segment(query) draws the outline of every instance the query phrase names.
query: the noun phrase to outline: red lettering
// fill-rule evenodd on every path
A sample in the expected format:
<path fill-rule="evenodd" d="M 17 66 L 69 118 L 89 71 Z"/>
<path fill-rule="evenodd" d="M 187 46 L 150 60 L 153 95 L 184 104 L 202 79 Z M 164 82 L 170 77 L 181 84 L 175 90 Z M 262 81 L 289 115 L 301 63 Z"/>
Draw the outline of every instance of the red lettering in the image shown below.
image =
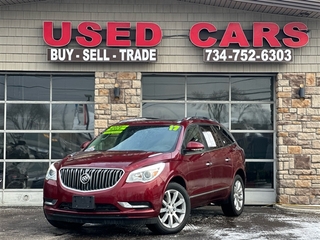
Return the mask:
<path fill-rule="evenodd" d="M 94 31 L 100 31 L 102 30 L 100 25 L 94 22 L 83 22 L 78 25 L 78 32 L 83 36 L 77 36 L 76 39 L 77 43 L 82 46 L 85 47 L 95 47 L 100 45 L 102 41 L 102 36 L 97 32 Z M 87 40 L 87 38 L 89 38 L 92 40 Z"/>
<path fill-rule="evenodd" d="M 210 33 L 215 32 L 217 31 L 216 27 L 212 24 L 205 22 L 201 22 L 193 25 L 190 30 L 189 35 L 190 40 L 195 46 L 204 48 L 213 46 L 217 41 L 217 39 L 212 37 L 207 37 L 209 38 L 205 40 L 201 40 L 200 37 L 200 32 L 203 30 L 205 30 L 209 32 Z"/>
<path fill-rule="evenodd" d="M 276 23 L 268 22 L 256 22 L 254 23 L 253 24 L 253 46 L 256 47 L 262 47 L 263 45 L 263 39 L 265 39 L 271 47 L 281 47 L 281 45 L 276 36 L 279 32 L 280 28 L 279 27 Z"/>
<path fill-rule="evenodd" d="M 229 47 L 230 43 L 238 44 L 241 47 L 249 47 L 250 45 L 240 24 L 241 23 L 236 22 L 232 22 L 230 23 L 229 23 L 225 32 L 223 36 L 219 45 L 219 47 Z"/>
<path fill-rule="evenodd" d="M 60 39 L 54 39 L 53 34 L 53 22 L 51 21 L 45 21 L 43 24 L 43 39 L 46 44 L 50 46 L 57 47 L 63 47 L 69 44 L 71 40 L 71 35 L 72 31 L 71 24 L 70 22 L 62 22 L 61 27 L 61 35 Z"/>
<path fill-rule="evenodd" d="M 116 38 L 120 37 L 129 37 L 130 35 L 130 31 L 128 30 L 126 30 L 130 28 L 130 23 L 128 22 L 108 22 L 107 25 L 107 37 L 106 44 L 107 46 L 122 47 L 130 47 L 131 45 L 131 41 L 129 40 L 120 40 Z"/>
<path fill-rule="evenodd" d="M 282 40 L 284 44 L 288 47 L 295 48 L 303 47 L 304 46 L 308 43 L 309 39 L 309 37 L 307 33 L 301 31 L 306 31 L 308 30 L 307 26 L 303 23 L 299 22 L 293 22 L 286 24 L 283 29 L 283 32 L 288 36 L 292 38 L 289 38 L 285 38 Z M 293 41 L 292 37 L 297 39 L 297 41 Z"/>
<path fill-rule="evenodd" d="M 161 42 L 162 36 L 162 31 L 159 25 L 158 25 L 154 23 L 146 22 L 142 22 L 144 23 L 137 23 L 136 26 L 136 46 L 139 47 L 153 47 L 157 45 Z M 146 39 L 146 30 L 148 29 L 152 31 L 152 38 L 149 40 Z"/>

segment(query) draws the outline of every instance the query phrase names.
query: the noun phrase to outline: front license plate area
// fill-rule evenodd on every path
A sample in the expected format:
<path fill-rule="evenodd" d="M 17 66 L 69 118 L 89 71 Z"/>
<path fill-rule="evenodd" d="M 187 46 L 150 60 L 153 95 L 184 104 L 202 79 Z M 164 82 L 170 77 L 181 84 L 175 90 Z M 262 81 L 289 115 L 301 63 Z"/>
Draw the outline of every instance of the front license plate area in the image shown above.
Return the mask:
<path fill-rule="evenodd" d="M 72 208 L 77 209 L 94 209 L 95 207 L 95 203 L 94 196 L 73 196 L 72 203 Z"/>

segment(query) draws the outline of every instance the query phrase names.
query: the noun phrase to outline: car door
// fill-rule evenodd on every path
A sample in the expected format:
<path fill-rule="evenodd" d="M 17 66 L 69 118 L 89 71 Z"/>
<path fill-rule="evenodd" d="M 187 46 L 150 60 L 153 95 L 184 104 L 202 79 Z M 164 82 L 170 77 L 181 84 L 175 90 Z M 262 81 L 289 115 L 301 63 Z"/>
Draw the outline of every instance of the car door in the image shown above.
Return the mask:
<path fill-rule="evenodd" d="M 186 174 L 186 178 L 188 183 L 188 189 L 190 197 L 192 203 L 196 203 L 200 204 L 202 200 L 206 199 L 211 189 L 212 182 L 211 173 L 211 165 L 209 164 L 210 160 L 210 152 L 207 151 L 207 147 L 202 136 L 197 124 L 188 126 L 185 134 L 182 149 L 183 158 L 188 166 L 188 170 Z M 186 150 L 186 146 L 190 141 L 199 142 L 203 144 L 205 148 L 201 150 L 189 151 Z"/>
<path fill-rule="evenodd" d="M 221 191 L 225 190 L 224 178 L 225 176 L 225 168 L 226 162 L 225 149 L 223 148 L 223 144 L 217 133 L 211 126 L 212 125 L 200 125 L 200 129 L 203 135 L 205 140 L 208 147 L 210 158 L 209 163 L 211 167 L 210 166 L 211 182 L 211 186 L 210 190 L 212 196 L 219 196 Z"/>
<path fill-rule="evenodd" d="M 219 176 L 219 186 L 222 188 L 228 188 L 232 185 L 234 172 L 233 174 L 233 163 L 236 159 L 234 158 L 237 156 L 236 151 L 237 146 L 238 145 L 234 144 L 234 140 L 223 127 L 219 126 L 212 125 L 212 128 L 215 133 L 220 145 L 219 151 L 218 155 L 220 156 L 220 164 L 216 170 L 215 168 L 215 174 Z"/>

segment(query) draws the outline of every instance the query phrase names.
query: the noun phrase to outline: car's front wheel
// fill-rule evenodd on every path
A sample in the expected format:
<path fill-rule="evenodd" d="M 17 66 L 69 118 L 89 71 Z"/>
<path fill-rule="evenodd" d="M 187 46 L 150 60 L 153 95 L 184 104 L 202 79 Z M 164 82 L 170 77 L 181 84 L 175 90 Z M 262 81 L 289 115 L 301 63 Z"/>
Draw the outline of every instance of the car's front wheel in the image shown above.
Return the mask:
<path fill-rule="evenodd" d="M 228 216 L 238 216 L 243 212 L 244 206 L 244 195 L 245 197 L 244 188 L 244 184 L 242 178 L 238 175 L 236 175 L 234 179 L 230 194 L 227 203 L 221 205 L 222 210 L 225 215 Z"/>
<path fill-rule="evenodd" d="M 176 183 L 169 183 L 164 195 L 162 202 L 162 206 L 159 213 L 156 224 L 151 224 L 146 226 L 153 232 L 159 234 L 173 234 L 179 232 L 183 229 L 187 222 L 189 218 L 190 214 L 190 200 L 188 195 L 185 189 L 180 185 Z"/>

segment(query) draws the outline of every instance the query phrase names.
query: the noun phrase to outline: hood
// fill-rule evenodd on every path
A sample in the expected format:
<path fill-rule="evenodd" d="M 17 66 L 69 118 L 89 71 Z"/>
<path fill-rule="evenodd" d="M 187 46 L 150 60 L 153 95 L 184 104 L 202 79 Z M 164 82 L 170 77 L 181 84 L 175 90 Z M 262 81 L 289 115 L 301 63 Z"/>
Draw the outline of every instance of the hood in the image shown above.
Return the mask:
<path fill-rule="evenodd" d="M 167 155 L 167 157 L 171 156 L 171 153 L 146 152 L 139 151 L 92 151 L 88 152 L 79 152 L 73 155 L 68 156 L 61 162 L 61 167 L 81 167 L 116 168 L 125 168 L 131 165 L 137 164 L 141 163 L 142 164 L 148 161 L 154 162 L 160 160 L 165 159 Z"/>

